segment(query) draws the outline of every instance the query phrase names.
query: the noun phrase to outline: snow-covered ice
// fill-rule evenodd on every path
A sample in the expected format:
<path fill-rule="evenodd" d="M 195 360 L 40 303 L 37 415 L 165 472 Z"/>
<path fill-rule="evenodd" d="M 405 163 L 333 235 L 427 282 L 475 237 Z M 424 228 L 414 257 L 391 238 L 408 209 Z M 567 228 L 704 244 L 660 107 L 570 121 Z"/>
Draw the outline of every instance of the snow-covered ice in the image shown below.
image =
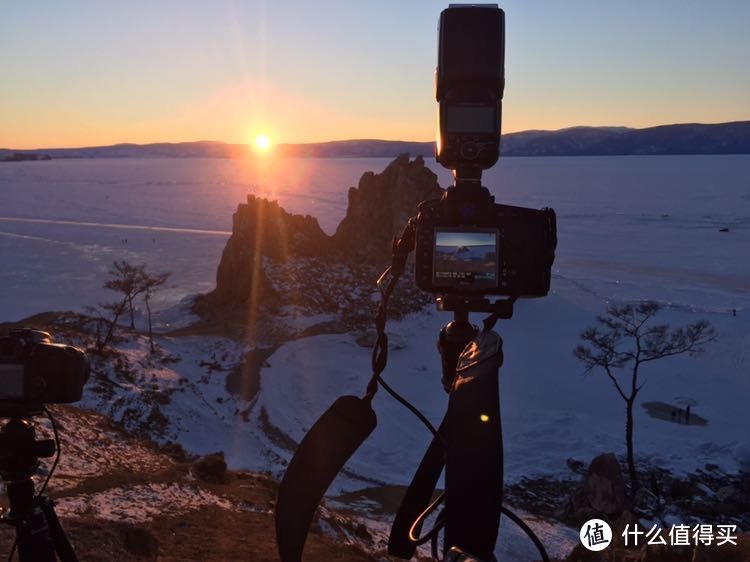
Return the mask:
<path fill-rule="evenodd" d="M 682 473 L 713 463 L 730 472 L 750 467 L 750 424 L 746 416 L 750 386 L 750 156 L 636 156 L 631 157 L 505 158 L 484 177 L 499 202 L 534 207 L 551 206 L 557 211 L 559 242 L 550 297 L 517 302 L 513 319 L 497 325 L 504 341 L 505 361 L 500 377 L 507 482 L 534 475 L 567 475 L 566 458 L 588 461 L 600 451 L 624 452 L 624 405 L 603 373 L 586 374 L 571 353 L 580 333 L 608 303 L 654 299 L 665 305 L 660 319 L 676 326 L 704 318 L 713 323 L 720 337 L 698 358 L 676 357 L 647 365 L 639 402 L 693 403 L 692 411 L 708 420 L 708 426 L 684 426 L 650 417 L 639 405 L 635 413 L 636 457 Z M 47 310 L 78 310 L 107 298 L 101 287 L 107 268 L 115 258 L 145 263 L 154 271 L 173 271 L 168 288 L 155 300 L 160 328 L 184 324 L 190 295 L 211 290 L 234 210 L 249 192 L 274 198 L 290 212 L 314 214 L 330 234 L 346 210 L 346 193 L 364 171 L 384 169 L 387 159 L 279 160 L 260 166 L 249 161 L 198 159 L 96 159 L 9 164 L 0 167 L 0 322 Z M 182 359 L 159 373 L 159 385 L 180 387 L 164 410 L 169 420 L 168 436 L 198 454 L 224 450 L 230 466 L 279 473 L 291 451 L 263 429 L 270 424 L 297 441 L 339 394 L 362 394 L 369 375 L 370 350 L 358 346 L 352 334 L 313 336 L 284 344 L 267 361 L 256 400 L 247 404 L 228 396 L 222 372 L 209 376 L 200 359 L 221 348 L 236 359 L 245 350 L 219 338 L 163 338 L 162 346 Z M 377 482 L 407 484 L 430 438 L 414 417 L 381 390 L 374 401 L 379 427 L 349 463 L 349 472 L 335 483 L 331 493 L 363 486 L 355 474 Z M 387 326 L 395 343 L 384 378 L 438 423 L 446 406 L 435 343 L 439 328 L 451 319 L 449 315 L 428 310 Z M 551 528 L 556 545 L 577 540 L 564 529 Z M 527 548 L 515 534 L 505 534 L 504 549 Z M 118 389 L 121 409 L 142 389 Z M 136 362 L 146 349 L 142 343 L 125 352 Z M 89 396 L 85 404 L 105 412 L 109 406 Z M 429 162 L 447 186 L 448 172 Z M 311 319 L 299 319 L 303 328 Z"/>
<path fill-rule="evenodd" d="M 173 271 L 167 290 L 157 293 L 154 304 L 158 310 L 172 306 L 188 295 L 213 289 L 215 273 L 231 224 L 231 215 L 249 192 L 277 200 L 290 212 L 315 215 L 330 234 L 345 214 L 347 191 L 365 170 L 381 171 L 388 159 L 272 159 L 261 165 L 257 160 L 153 159 L 96 159 L 14 163 L 0 166 L 0 253 L 5 265 L 0 273 L 0 320 L 16 319 L 43 310 L 79 309 L 108 298 L 100 284 L 114 258 L 146 263 L 153 271 Z M 668 156 L 505 158 L 483 176 L 498 202 L 534 207 L 551 206 L 557 211 L 559 244 L 554 272 L 579 286 L 571 295 L 592 292 L 601 298 L 638 299 L 648 297 L 695 309 L 726 310 L 746 308 L 750 293 L 750 264 L 746 258 L 750 237 L 750 156 Z M 450 173 L 428 160 L 443 186 L 450 184 Z"/>

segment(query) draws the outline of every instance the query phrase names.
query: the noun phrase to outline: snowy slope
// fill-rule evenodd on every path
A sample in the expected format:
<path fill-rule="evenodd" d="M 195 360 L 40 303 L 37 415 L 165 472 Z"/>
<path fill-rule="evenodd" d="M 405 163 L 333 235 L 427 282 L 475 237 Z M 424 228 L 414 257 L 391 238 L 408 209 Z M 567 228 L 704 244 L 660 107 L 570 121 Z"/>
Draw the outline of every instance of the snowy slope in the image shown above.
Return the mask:
<path fill-rule="evenodd" d="M 572 355 L 578 333 L 592 321 L 591 312 L 557 294 L 546 299 L 517 303 L 515 318 L 498 326 L 504 341 L 505 364 L 501 370 L 501 406 L 505 443 L 506 480 L 514 481 L 523 476 L 567 474 L 565 460 L 572 457 L 587 461 L 600 452 L 624 450 L 624 405 L 604 373 L 582 374 L 583 368 Z M 693 400 L 693 412 L 710 420 L 707 427 L 678 425 L 652 418 L 639 408 L 636 412 L 635 438 L 638 455 L 678 472 L 694 470 L 711 461 L 732 472 L 749 461 L 750 439 L 744 413 L 750 385 L 747 375 L 749 325 L 746 315 L 704 314 L 719 330 L 719 342 L 700 358 L 674 358 L 650 365 L 642 372 L 647 383 L 639 397 L 639 402 Z M 271 367 L 263 370 L 259 403 L 267 409 L 272 422 L 298 441 L 338 394 L 362 394 L 369 376 L 369 350 L 359 347 L 351 335 L 313 337 L 286 344 L 268 360 Z M 400 348 L 391 350 L 385 379 L 416 405 L 435 423 L 439 423 L 448 402 L 440 384 L 440 365 L 435 343 L 438 330 L 451 316 L 437 312 L 415 316 L 391 325 L 389 331 Z M 375 401 L 379 426 L 349 464 L 352 471 L 384 482 L 407 484 L 428 443 L 429 434 L 415 417 L 381 390 Z M 694 319 L 692 312 L 666 311 L 662 318 L 675 324 Z"/>

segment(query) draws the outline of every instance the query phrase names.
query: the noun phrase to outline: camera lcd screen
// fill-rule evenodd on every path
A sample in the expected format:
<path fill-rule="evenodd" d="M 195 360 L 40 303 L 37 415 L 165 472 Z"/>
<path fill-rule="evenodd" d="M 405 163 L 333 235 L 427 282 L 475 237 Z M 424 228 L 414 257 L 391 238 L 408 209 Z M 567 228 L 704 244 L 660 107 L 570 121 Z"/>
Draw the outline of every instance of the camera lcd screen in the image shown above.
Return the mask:
<path fill-rule="evenodd" d="M 499 256 L 499 232 L 495 229 L 463 229 L 435 228 L 435 238 L 433 280 L 435 285 L 464 289 L 468 291 L 497 287 Z"/>
<path fill-rule="evenodd" d="M 495 107 L 489 106 L 449 106 L 446 109 L 446 128 L 448 133 L 466 133 L 495 134 L 497 128 Z"/>
<path fill-rule="evenodd" d="M 0 364 L 0 399 L 15 399 L 24 397 L 24 365 L 14 364 Z"/>

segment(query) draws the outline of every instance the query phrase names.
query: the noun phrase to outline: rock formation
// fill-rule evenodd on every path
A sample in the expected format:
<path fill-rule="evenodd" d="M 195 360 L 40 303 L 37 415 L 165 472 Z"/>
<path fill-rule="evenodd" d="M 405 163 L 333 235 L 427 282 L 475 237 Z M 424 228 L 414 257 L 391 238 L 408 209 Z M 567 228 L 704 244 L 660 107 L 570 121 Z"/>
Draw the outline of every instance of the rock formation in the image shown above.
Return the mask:
<path fill-rule="evenodd" d="M 443 191 L 438 184 L 436 174 L 426 167 L 420 155 L 410 162 L 408 155 L 401 155 L 394 160 L 380 173 L 366 172 L 360 179 L 358 188 L 351 187 L 348 193 L 348 206 L 346 215 L 339 225 L 333 237 L 335 246 L 342 251 L 361 260 L 375 264 L 389 263 L 393 236 L 400 234 L 408 219 L 416 214 L 417 206 L 423 200 L 441 197 Z"/>
<path fill-rule="evenodd" d="M 314 217 L 289 214 L 276 203 L 249 195 L 246 203 L 240 204 L 233 216 L 233 228 L 217 270 L 217 285 L 214 291 L 195 300 L 194 310 L 203 320 L 215 325 L 221 331 L 246 331 L 249 325 L 263 323 L 263 341 L 270 343 L 284 337 L 268 319 L 275 318 L 288 306 L 296 307 L 304 314 L 330 314 L 349 328 L 366 324 L 371 321 L 376 278 L 390 262 L 392 238 L 401 232 L 409 217 L 414 215 L 419 202 L 442 195 L 435 173 L 426 167 L 421 156 L 411 162 L 407 154 L 394 159 L 381 173 L 365 172 L 356 188 L 350 188 L 347 213 L 333 236 L 325 235 Z M 431 299 L 405 279 L 392 301 L 394 313 L 414 311 Z"/>
<path fill-rule="evenodd" d="M 277 261 L 285 261 L 303 257 L 322 257 L 328 252 L 331 246 L 329 237 L 323 232 L 316 219 L 308 215 L 304 216 L 289 214 L 275 202 L 248 195 L 246 204 L 240 204 L 233 216 L 232 234 L 225 247 L 217 272 L 217 286 L 212 294 L 214 304 L 243 304 L 254 294 L 270 302 L 277 302 L 278 297 L 264 271 L 262 261 L 264 257 Z"/>
<path fill-rule="evenodd" d="M 626 487 L 616 456 L 612 453 L 598 455 L 592 462 L 583 481 L 583 485 L 572 495 L 568 509 L 569 519 L 578 524 L 595 517 L 605 517 L 616 518 L 627 508 Z"/>

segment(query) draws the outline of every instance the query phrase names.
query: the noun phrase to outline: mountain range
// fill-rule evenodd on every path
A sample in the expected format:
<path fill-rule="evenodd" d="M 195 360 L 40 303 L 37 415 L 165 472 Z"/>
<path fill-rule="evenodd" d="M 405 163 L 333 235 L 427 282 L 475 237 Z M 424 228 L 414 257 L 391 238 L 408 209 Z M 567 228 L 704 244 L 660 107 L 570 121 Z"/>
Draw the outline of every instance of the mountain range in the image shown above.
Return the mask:
<path fill-rule="evenodd" d="M 639 129 L 623 127 L 573 127 L 553 131 L 537 130 L 509 133 L 502 136 L 501 150 L 502 156 L 567 156 L 711 154 L 750 154 L 750 120 L 715 124 L 672 124 Z M 29 150 L 0 149 L 0 161 L 14 161 L 52 158 L 173 157 L 183 158 L 202 157 L 237 158 L 247 156 L 249 151 L 248 145 L 209 141 L 139 144 L 126 143 L 106 146 L 75 148 L 49 148 Z M 405 153 L 427 156 L 434 156 L 434 142 L 422 142 L 362 139 L 315 143 L 293 144 L 279 144 L 274 149 L 276 154 L 295 157 L 391 157 Z"/>

